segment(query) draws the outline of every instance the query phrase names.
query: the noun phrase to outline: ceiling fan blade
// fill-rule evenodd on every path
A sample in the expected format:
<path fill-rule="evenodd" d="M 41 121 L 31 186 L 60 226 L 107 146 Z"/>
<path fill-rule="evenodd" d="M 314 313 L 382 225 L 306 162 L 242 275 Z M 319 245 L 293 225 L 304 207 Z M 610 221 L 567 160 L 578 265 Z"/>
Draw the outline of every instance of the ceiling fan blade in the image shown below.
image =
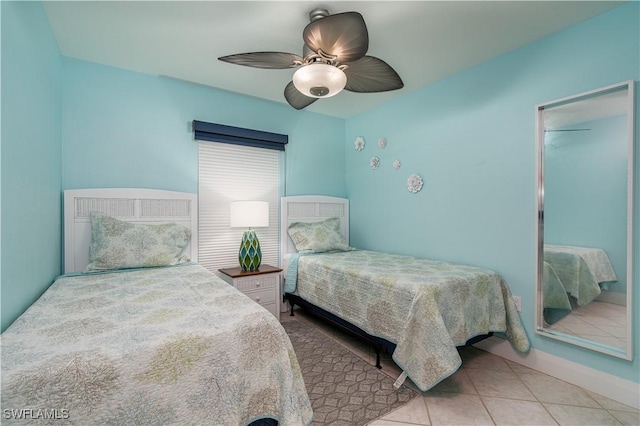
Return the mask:
<path fill-rule="evenodd" d="M 402 88 L 404 84 L 399 76 L 394 69 L 382 60 L 371 56 L 366 56 L 356 61 L 349 63 L 347 68 L 344 71 L 347 77 L 347 82 L 344 89 L 352 92 L 367 93 L 381 92 L 395 90 Z"/>
<path fill-rule="evenodd" d="M 268 69 L 281 69 L 294 68 L 301 65 L 303 61 L 303 58 L 296 54 L 280 52 L 250 52 L 219 57 L 218 59 L 222 61 L 234 64 L 257 68 Z"/>
<path fill-rule="evenodd" d="M 362 16 L 356 12 L 348 12 L 329 16 L 315 20 L 306 26 L 303 32 L 304 43 L 317 53 L 320 49 L 325 53 L 337 56 L 337 61 L 342 63 L 354 61 L 363 57 L 367 53 L 369 40 L 366 25 Z"/>
<path fill-rule="evenodd" d="M 303 94 L 294 86 L 293 82 L 291 82 L 285 87 L 284 94 L 286 99 L 289 104 L 294 108 L 298 110 L 302 109 L 308 106 L 317 100 L 318 98 L 309 97 Z"/>

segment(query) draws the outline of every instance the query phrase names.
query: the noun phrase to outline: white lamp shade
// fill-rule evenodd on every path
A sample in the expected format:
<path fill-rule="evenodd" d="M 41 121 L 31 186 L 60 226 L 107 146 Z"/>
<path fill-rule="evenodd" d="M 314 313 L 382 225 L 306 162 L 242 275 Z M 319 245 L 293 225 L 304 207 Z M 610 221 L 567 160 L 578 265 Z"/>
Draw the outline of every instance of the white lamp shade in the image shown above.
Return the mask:
<path fill-rule="evenodd" d="M 306 96 L 317 98 L 324 98 L 333 96 L 340 92 L 346 86 L 347 77 L 343 71 L 334 66 L 326 64 L 308 64 L 300 68 L 293 74 L 293 83 L 297 90 Z"/>
<path fill-rule="evenodd" d="M 269 203 L 265 201 L 232 201 L 230 204 L 230 227 L 242 227 L 246 228 L 259 227 L 265 227 L 269 226 Z"/>

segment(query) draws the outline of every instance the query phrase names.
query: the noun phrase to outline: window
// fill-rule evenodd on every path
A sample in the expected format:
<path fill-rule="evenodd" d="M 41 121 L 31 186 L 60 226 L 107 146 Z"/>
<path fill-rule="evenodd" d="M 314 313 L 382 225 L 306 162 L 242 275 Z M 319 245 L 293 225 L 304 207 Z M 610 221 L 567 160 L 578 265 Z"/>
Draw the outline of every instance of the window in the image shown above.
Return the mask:
<path fill-rule="evenodd" d="M 260 243 L 263 263 L 275 266 L 279 265 L 279 214 L 281 179 L 281 163 L 284 157 L 283 150 L 272 149 L 227 142 L 199 141 L 198 180 L 199 212 L 199 263 L 212 272 L 216 272 L 221 268 L 238 266 L 238 253 L 244 229 L 230 227 L 229 203 L 233 200 L 253 200 L 269 202 L 269 228 L 255 228 Z"/>

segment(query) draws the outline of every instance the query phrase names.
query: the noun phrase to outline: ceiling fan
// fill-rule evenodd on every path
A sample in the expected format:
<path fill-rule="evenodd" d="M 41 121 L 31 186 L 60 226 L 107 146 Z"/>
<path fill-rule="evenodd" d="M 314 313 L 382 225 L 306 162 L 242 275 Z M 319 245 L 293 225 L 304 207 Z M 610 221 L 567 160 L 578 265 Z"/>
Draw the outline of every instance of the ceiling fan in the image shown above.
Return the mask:
<path fill-rule="evenodd" d="M 369 42 L 367 28 L 362 15 L 356 12 L 348 12 L 330 15 L 327 10 L 318 8 L 309 12 L 310 22 L 303 30 L 303 57 L 296 54 L 272 51 L 243 53 L 219 57 L 219 60 L 233 64 L 266 69 L 279 69 L 298 68 L 289 84 L 285 87 L 284 95 L 288 103 L 294 108 L 300 110 L 310 105 L 318 99 L 334 96 L 342 90 L 361 93 L 369 93 L 389 91 L 402 88 L 404 84 L 394 69 L 381 59 L 371 56 L 366 56 Z"/>

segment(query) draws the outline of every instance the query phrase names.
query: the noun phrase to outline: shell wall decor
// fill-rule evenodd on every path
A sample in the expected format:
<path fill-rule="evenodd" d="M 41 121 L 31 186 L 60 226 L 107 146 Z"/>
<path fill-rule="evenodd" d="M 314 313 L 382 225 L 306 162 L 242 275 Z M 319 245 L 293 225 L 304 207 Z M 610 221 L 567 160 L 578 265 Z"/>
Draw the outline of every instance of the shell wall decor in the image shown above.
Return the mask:
<path fill-rule="evenodd" d="M 380 161 L 378 157 L 376 156 L 375 156 L 371 158 L 370 163 L 370 168 L 374 170 L 378 168 L 380 164 Z"/>
<path fill-rule="evenodd" d="M 417 173 L 409 175 L 406 183 L 408 191 L 414 194 L 420 192 L 423 187 L 423 179 L 421 175 Z M 354 149 L 359 152 L 364 150 L 366 144 L 364 136 L 357 136 L 354 141 Z M 376 170 L 380 167 L 381 159 L 377 156 L 372 156 L 369 161 L 369 166 L 371 170 Z M 388 141 L 384 136 L 377 139 L 377 144 L 380 149 L 385 149 L 388 145 Z M 400 169 L 402 165 L 401 160 L 397 159 L 391 162 L 392 168 L 396 171 Z"/>
<path fill-rule="evenodd" d="M 423 185 L 423 180 L 422 178 L 419 174 L 415 173 L 411 175 L 410 175 L 407 180 L 407 187 L 409 191 L 409 192 L 416 193 L 420 191 L 422 189 Z"/>

